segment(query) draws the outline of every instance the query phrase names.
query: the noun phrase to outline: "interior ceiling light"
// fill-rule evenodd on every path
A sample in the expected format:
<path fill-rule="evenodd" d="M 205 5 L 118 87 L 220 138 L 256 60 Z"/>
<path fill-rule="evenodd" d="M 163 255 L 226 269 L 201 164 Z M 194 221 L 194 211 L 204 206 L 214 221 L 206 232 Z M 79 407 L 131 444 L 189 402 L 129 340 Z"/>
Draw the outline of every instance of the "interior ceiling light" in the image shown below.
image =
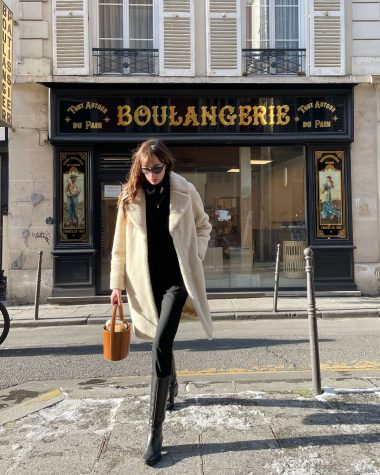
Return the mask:
<path fill-rule="evenodd" d="M 259 159 L 255 160 L 250 160 L 250 163 L 253 165 L 264 165 L 272 162 L 274 160 L 262 160 Z"/>
<path fill-rule="evenodd" d="M 236 168 L 232 168 L 226 171 L 228 172 L 235 173 L 239 173 L 240 171 L 240 169 Z"/>

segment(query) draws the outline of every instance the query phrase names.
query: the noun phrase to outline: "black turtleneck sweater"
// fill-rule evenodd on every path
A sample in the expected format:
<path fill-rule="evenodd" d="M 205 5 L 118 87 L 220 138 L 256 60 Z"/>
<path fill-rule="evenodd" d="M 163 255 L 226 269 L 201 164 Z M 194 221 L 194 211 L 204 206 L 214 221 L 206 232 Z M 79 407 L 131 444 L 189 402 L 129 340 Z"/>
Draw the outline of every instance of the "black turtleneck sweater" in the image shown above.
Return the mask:
<path fill-rule="evenodd" d="M 173 284 L 181 282 L 182 279 L 177 256 L 172 238 L 169 232 L 169 215 L 170 193 L 170 178 L 168 173 L 166 173 L 163 180 L 157 185 L 151 185 L 146 179 L 143 186 L 146 200 L 146 216 L 148 243 L 148 258 L 151 281 L 160 283 Z"/>

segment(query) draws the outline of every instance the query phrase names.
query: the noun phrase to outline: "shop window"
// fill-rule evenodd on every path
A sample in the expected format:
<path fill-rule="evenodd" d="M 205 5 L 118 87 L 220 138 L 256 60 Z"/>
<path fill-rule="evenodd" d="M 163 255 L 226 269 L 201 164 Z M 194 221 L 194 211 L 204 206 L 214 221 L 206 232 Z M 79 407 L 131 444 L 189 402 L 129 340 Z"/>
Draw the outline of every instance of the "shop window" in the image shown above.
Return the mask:
<path fill-rule="evenodd" d="M 106 73 L 129 74 L 153 73 L 154 67 L 154 57 L 153 53 L 154 43 L 154 0 L 98 0 L 98 48 L 93 49 L 94 54 L 97 58 L 97 73 L 102 74 Z"/>
<path fill-rule="evenodd" d="M 207 288 L 212 289 L 239 289 L 272 288 L 273 284 L 277 244 L 281 244 L 280 288 L 305 287 L 305 277 L 303 251 L 306 246 L 305 185 L 305 154 L 302 146 L 257 147 L 172 147 L 172 151 L 177 160 L 177 171 L 195 185 L 202 198 L 212 226 L 211 238 L 204 262 Z"/>

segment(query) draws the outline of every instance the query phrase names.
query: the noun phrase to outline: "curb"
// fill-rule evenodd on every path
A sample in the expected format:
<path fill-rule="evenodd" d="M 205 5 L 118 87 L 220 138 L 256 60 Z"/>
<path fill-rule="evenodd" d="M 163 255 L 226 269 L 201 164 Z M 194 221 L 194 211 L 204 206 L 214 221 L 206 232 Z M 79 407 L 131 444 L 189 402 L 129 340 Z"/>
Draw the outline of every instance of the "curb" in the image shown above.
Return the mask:
<path fill-rule="evenodd" d="M 34 398 L 0 411 L 0 426 L 17 420 L 28 415 L 53 405 L 63 400 L 65 397 L 63 393 L 60 389 L 56 389 L 49 392 L 42 394 L 38 397 Z"/>
<path fill-rule="evenodd" d="M 38 320 L 26 319 L 11 319 L 11 328 L 45 327 L 56 326 L 89 325 L 102 325 L 110 316 L 88 316 L 86 317 L 43 318 Z M 247 320 L 257 320 L 296 319 L 308 319 L 307 311 L 283 311 L 275 312 L 269 311 L 265 312 L 245 311 L 239 312 L 215 312 L 211 315 L 213 321 L 234 320 L 238 321 Z M 317 310 L 317 318 L 321 319 L 346 318 L 375 318 L 380 316 L 380 309 L 359 309 L 357 310 L 337 310 L 331 311 L 325 310 L 321 311 Z M 126 316 L 125 319 L 130 322 L 131 320 L 130 316 Z"/>

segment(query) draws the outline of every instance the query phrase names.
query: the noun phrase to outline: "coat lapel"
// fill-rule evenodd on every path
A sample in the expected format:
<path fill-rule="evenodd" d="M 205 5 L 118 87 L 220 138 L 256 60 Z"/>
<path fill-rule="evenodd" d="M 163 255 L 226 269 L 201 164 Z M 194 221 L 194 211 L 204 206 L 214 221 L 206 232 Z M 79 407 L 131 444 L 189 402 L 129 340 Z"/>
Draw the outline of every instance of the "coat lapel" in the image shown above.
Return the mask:
<path fill-rule="evenodd" d="M 127 216 L 130 221 L 146 236 L 147 235 L 146 216 L 146 203 L 144 191 L 140 188 L 139 188 L 135 199 L 132 203 L 128 205 Z"/>
<path fill-rule="evenodd" d="M 171 171 L 170 178 L 170 197 L 169 220 L 169 231 L 172 235 L 172 233 L 183 217 L 186 209 L 189 203 L 189 199 L 188 186 L 186 180 L 182 177 Z"/>
<path fill-rule="evenodd" d="M 175 190 L 171 190 L 170 202 L 169 215 L 169 231 L 171 234 L 181 220 L 188 205 L 189 201 L 189 197 L 185 194 Z"/>

